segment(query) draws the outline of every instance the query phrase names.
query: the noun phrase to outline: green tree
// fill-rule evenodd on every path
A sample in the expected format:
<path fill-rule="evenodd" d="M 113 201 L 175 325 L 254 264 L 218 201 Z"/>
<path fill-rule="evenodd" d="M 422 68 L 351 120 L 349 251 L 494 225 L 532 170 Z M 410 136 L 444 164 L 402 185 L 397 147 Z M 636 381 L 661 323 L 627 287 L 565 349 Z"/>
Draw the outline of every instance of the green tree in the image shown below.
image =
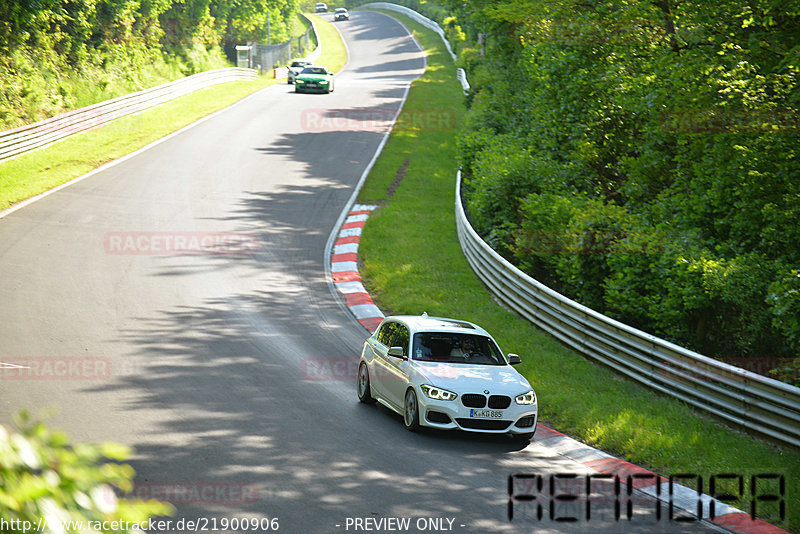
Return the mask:
<path fill-rule="evenodd" d="M 9 429 L 0 425 L 0 515 L 9 526 L 8 532 L 23 534 L 32 530 L 31 525 L 39 525 L 42 520 L 56 533 L 61 525 L 66 533 L 79 532 L 77 525 L 69 529 L 69 522 L 82 521 L 85 529 L 88 521 L 99 522 L 94 530 L 102 532 L 130 532 L 134 526 L 144 524 L 150 517 L 172 514 L 172 507 L 168 504 L 152 500 L 144 501 L 117 497 L 118 492 L 129 493 L 132 489 L 133 470 L 129 465 L 117 463 L 129 457 L 129 450 L 124 446 L 110 442 L 97 445 L 83 444 L 72 445 L 63 433 L 50 431 L 43 423 L 33 421 L 23 412 L 17 419 L 17 429 Z M 124 528 L 111 530 L 113 521 L 126 522 Z"/>
<path fill-rule="evenodd" d="M 792 272 L 800 260 L 800 167 L 798 161 L 800 122 L 800 3 L 759 0 L 750 3 L 655 0 L 580 2 L 573 0 L 447 2 L 467 36 L 482 36 L 481 52 L 468 54 L 472 89 L 467 131 L 459 141 L 470 214 L 478 229 L 500 251 L 572 297 L 625 321 L 714 356 L 796 356 L 799 350 L 788 310 L 793 309 Z"/>

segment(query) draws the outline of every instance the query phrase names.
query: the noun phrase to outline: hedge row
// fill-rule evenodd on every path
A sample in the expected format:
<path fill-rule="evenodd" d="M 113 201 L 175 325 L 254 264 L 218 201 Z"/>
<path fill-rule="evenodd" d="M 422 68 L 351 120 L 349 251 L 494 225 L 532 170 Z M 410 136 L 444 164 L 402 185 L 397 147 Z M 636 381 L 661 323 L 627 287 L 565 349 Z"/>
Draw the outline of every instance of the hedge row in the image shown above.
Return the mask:
<path fill-rule="evenodd" d="M 782 378 L 796 381 L 800 346 L 800 113 L 800 7 L 773 0 L 704 2 L 700 1 L 637 0 L 625 3 L 603 0 L 590 5 L 569 0 L 479 1 L 469 3 L 445 2 L 456 19 L 450 19 L 450 35 L 464 34 L 460 57 L 473 85 L 468 126 L 458 140 L 466 180 L 469 212 L 478 230 L 502 253 L 539 279 L 594 309 L 703 353 L 756 368 L 783 368 Z"/>

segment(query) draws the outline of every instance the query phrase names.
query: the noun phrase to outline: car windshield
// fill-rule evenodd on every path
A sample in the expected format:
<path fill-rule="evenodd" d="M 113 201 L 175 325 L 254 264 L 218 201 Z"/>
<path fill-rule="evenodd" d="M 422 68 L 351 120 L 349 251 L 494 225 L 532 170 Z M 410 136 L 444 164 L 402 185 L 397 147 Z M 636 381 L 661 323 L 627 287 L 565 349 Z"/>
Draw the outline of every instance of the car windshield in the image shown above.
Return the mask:
<path fill-rule="evenodd" d="M 322 75 L 327 74 L 325 68 L 319 67 L 305 67 L 301 74 L 318 74 Z"/>
<path fill-rule="evenodd" d="M 504 357 L 494 342 L 488 337 L 479 335 L 442 332 L 422 332 L 414 335 L 412 354 L 413 360 L 424 361 L 431 361 L 447 363 L 489 365 L 507 365 Z"/>
<path fill-rule="evenodd" d="M 294 61 L 291 66 L 294 67 L 303 67 L 309 63 L 302 61 Z"/>

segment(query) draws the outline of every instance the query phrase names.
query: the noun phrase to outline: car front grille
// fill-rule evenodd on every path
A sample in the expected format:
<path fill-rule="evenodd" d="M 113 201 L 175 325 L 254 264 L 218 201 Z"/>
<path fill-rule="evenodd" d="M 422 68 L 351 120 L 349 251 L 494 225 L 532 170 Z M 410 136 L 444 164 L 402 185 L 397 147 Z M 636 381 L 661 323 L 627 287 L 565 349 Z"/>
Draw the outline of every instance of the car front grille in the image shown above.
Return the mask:
<path fill-rule="evenodd" d="M 456 421 L 461 427 L 469 429 L 480 430 L 492 430 L 499 431 L 504 430 L 509 427 L 512 421 L 498 420 L 479 419 L 461 418 L 457 418 Z"/>
<path fill-rule="evenodd" d="M 501 395 L 493 395 L 489 397 L 488 404 L 489 408 L 496 409 L 505 409 L 509 407 L 511 403 L 511 398 L 507 396 Z"/>
<path fill-rule="evenodd" d="M 462 404 L 466 407 L 475 408 L 484 408 L 486 405 L 486 399 L 485 395 L 477 394 L 463 394 L 461 397 Z"/>
<path fill-rule="evenodd" d="M 485 395 L 479 394 L 465 394 L 461 396 L 462 403 L 465 407 L 476 408 L 483 408 L 487 406 L 487 399 Z M 488 407 L 494 409 L 505 409 L 509 407 L 511 403 L 511 398 L 503 395 L 493 395 L 488 398 Z"/>

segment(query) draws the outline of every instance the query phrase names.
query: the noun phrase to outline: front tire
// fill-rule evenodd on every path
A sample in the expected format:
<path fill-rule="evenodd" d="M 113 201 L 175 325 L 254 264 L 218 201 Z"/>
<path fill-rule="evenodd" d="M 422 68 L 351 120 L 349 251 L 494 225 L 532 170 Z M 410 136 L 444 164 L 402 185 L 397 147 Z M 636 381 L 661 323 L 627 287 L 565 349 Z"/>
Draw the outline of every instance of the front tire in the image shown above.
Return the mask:
<path fill-rule="evenodd" d="M 359 401 L 366 404 L 372 404 L 377 401 L 371 396 L 371 386 L 369 376 L 369 371 L 366 363 L 362 362 L 359 366 L 357 380 L 357 390 Z"/>
<path fill-rule="evenodd" d="M 411 388 L 409 388 L 406 393 L 405 397 L 403 418 L 403 422 L 406 429 L 412 432 L 416 432 L 420 429 L 419 418 L 419 405 L 415 391 Z"/>

